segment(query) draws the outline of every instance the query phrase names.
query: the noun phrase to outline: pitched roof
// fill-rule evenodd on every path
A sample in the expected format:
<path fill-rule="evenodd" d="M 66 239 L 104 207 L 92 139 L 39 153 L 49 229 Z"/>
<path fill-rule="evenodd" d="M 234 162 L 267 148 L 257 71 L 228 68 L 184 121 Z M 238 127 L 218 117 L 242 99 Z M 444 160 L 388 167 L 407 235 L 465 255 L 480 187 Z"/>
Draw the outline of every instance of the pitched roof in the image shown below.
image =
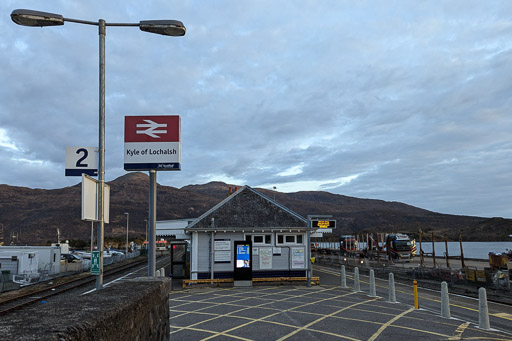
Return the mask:
<path fill-rule="evenodd" d="M 244 186 L 203 214 L 187 226 L 186 230 L 202 228 L 209 228 L 211 223 L 211 218 L 214 218 L 214 227 L 219 228 L 270 228 L 274 227 L 279 228 L 298 227 L 303 228 L 307 227 L 307 220 L 291 210 L 248 186 Z"/>

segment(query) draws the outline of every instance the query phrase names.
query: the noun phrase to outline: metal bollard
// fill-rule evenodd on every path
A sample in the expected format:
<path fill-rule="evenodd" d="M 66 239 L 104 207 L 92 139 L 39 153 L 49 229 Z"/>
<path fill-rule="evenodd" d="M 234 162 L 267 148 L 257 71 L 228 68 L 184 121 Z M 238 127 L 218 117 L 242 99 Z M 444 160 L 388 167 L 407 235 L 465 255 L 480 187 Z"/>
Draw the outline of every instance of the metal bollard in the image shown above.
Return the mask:
<path fill-rule="evenodd" d="M 341 288 L 347 288 L 346 278 L 345 265 L 341 265 Z"/>
<path fill-rule="evenodd" d="M 450 318 L 451 316 L 450 311 L 450 307 L 448 291 L 448 286 L 447 282 L 443 281 L 441 284 L 441 316 L 445 318 Z"/>
<path fill-rule="evenodd" d="M 415 309 L 419 309 L 418 297 L 417 282 L 415 279 L 413 282 L 414 301 L 414 307 Z"/>
<path fill-rule="evenodd" d="M 354 270 L 354 291 L 359 292 L 361 291 L 360 288 L 359 274 L 359 270 L 358 267 L 355 267 Z"/>
<path fill-rule="evenodd" d="M 370 281 L 369 296 L 371 297 L 375 297 L 377 296 L 376 293 L 375 279 L 374 270 L 372 269 L 370 269 Z"/>
<path fill-rule="evenodd" d="M 389 282 L 388 287 L 389 291 L 388 298 L 389 302 L 394 303 L 396 303 L 395 282 L 394 284 L 394 275 L 393 273 L 389 273 Z"/>
<path fill-rule="evenodd" d="M 486 289 L 482 287 L 480 288 L 479 289 L 479 328 L 488 330 L 490 327 L 488 308 L 487 301 Z"/>

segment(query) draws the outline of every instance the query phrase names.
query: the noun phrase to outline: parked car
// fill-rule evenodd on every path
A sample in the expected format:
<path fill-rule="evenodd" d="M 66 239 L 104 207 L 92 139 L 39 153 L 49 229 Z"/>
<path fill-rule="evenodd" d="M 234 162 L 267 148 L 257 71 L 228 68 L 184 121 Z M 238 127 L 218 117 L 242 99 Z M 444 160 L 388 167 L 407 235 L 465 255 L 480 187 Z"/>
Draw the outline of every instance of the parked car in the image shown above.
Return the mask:
<path fill-rule="evenodd" d="M 80 257 L 76 255 L 72 254 L 61 254 L 61 260 L 65 260 L 69 263 L 78 262 L 80 262 L 84 260 Z"/>

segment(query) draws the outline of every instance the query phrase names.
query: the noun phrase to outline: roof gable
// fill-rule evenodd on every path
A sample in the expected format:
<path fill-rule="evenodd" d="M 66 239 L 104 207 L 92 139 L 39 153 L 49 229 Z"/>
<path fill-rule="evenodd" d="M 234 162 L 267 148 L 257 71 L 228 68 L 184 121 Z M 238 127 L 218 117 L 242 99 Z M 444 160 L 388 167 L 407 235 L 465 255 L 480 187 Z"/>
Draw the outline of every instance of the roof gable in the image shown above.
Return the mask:
<path fill-rule="evenodd" d="M 281 227 L 285 228 L 294 227 L 307 227 L 307 220 L 294 212 L 248 186 L 245 186 L 228 197 L 198 218 L 186 228 L 210 228 L 212 223 L 212 218 L 214 218 L 213 225 L 216 228 L 262 228 Z"/>

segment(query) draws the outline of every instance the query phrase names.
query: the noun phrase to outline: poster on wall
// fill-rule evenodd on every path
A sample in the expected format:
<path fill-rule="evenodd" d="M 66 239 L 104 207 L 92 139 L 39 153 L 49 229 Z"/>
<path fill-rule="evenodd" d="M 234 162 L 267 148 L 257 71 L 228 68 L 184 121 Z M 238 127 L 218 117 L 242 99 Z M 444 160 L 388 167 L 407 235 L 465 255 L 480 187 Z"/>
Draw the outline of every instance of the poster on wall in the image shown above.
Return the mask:
<path fill-rule="evenodd" d="M 272 269 L 272 259 L 273 255 L 272 248 L 268 247 L 270 248 L 260 248 L 259 253 L 259 268 L 262 269 Z"/>
<path fill-rule="evenodd" d="M 217 263 L 230 263 L 231 261 L 231 251 L 215 251 L 214 256 L 214 261 Z"/>
<path fill-rule="evenodd" d="M 231 249 L 231 241 L 229 240 L 215 240 L 214 243 L 214 250 L 217 251 L 230 251 Z"/>
<path fill-rule="evenodd" d="M 305 268 L 305 255 L 304 248 L 291 248 L 291 259 L 292 265 L 291 263 L 291 268 Z"/>

